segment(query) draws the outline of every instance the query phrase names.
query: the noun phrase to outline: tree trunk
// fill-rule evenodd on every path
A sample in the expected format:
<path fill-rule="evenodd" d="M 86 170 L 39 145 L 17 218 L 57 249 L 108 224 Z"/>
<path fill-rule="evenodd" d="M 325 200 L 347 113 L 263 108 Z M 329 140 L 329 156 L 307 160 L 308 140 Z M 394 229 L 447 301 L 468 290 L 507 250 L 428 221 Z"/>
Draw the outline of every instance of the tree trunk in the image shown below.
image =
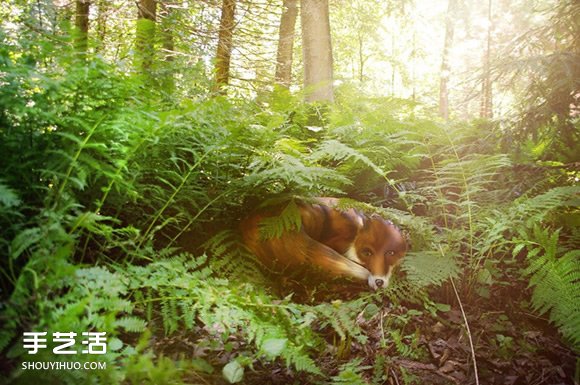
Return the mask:
<path fill-rule="evenodd" d="M 164 70 L 162 76 L 162 88 L 167 95 L 173 95 L 175 88 L 175 79 L 173 75 L 173 64 L 175 49 L 173 31 L 173 8 L 170 6 L 175 3 L 172 1 L 165 1 L 161 3 L 161 9 L 162 17 L 161 26 L 162 42 L 163 54 Z"/>
<path fill-rule="evenodd" d="M 488 5 L 488 23 L 487 40 L 486 45 L 487 45 L 484 57 L 484 63 L 482 85 L 482 94 L 480 114 L 481 118 L 493 118 L 492 109 L 492 84 L 491 77 L 490 58 L 491 38 L 492 16 L 492 0 L 489 0 Z"/>
<path fill-rule="evenodd" d="M 358 37 L 359 62 L 359 80 L 361 84 L 363 83 L 364 79 L 364 65 L 366 60 L 364 57 L 364 42 L 362 33 L 359 32 Z"/>
<path fill-rule="evenodd" d="M 231 56 L 233 44 L 233 32 L 235 25 L 235 18 L 236 0 L 223 0 L 218 43 L 216 56 L 215 69 L 216 78 L 215 82 L 214 91 L 219 91 L 221 88 L 229 83 L 230 67 Z"/>
<path fill-rule="evenodd" d="M 109 2 L 105 1 L 98 1 L 97 4 L 97 13 L 95 33 L 97 43 L 95 47 L 95 52 L 99 52 L 104 50 L 106 45 L 105 40 L 107 34 L 108 18 L 109 6 Z"/>
<path fill-rule="evenodd" d="M 393 97 L 395 96 L 395 87 L 396 71 L 395 52 L 396 42 L 396 38 L 394 32 L 392 32 L 391 35 L 391 89 L 390 96 Z"/>
<path fill-rule="evenodd" d="M 281 17 L 279 33 L 279 41 L 278 45 L 276 69 L 275 79 L 276 83 L 287 88 L 291 85 L 291 79 L 293 52 L 295 30 L 298 8 L 298 0 L 284 0 L 283 7 L 283 12 Z"/>
<path fill-rule="evenodd" d="M 75 30 L 76 35 L 74 40 L 75 48 L 79 55 L 82 60 L 85 60 L 88 48 L 89 15 L 90 7 L 90 0 L 76 0 L 75 19 Z"/>
<path fill-rule="evenodd" d="M 156 13 L 156 6 L 157 4 L 155 0 L 139 0 L 137 4 L 138 8 L 138 16 L 136 33 L 135 62 L 138 73 L 139 72 L 143 75 L 151 75 L 151 69 L 154 62 L 154 45 L 155 35 Z"/>
<path fill-rule="evenodd" d="M 306 94 L 306 100 L 310 102 L 318 101 L 327 102 L 332 102 L 334 98 L 333 91 L 333 63 L 330 31 L 329 10 L 328 0 L 301 0 L 301 14 L 303 53 L 304 71 L 304 86 Z"/>
<path fill-rule="evenodd" d="M 448 120 L 449 118 L 449 103 L 448 82 L 450 74 L 449 56 L 450 50 L 453 44 L 454 30 L 454 16 L 457 0 L 448 0 L 448 5 L 446 17 L 446 23 L 445 38 L 442 59 L 440 78 L 439 109 L 439 114 L 443 119 Z"/>
<path fill-rule="evenodd" d="M 416 67 L 417 57 L 416 30 L 415 25 L 413 25 L 412 48 L 411 59 L 411 73 L 412 95 L 412 101 L 416 103 Z"/>

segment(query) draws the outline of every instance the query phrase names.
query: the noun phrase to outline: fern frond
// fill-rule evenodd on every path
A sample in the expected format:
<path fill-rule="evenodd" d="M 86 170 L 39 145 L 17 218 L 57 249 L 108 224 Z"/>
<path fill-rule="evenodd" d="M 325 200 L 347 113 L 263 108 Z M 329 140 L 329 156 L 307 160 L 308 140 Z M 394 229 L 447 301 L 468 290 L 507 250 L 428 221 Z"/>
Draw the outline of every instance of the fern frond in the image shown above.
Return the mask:
<path fill-rule="evenodd" d="M 134 317 L 130 317 L 126 316 L 119 319 L 115 321 L 115 326 L 121 327 L 127 331 L 127 332 L 131 332 L 135 333 L 144 331 L 146 326 L 146 322 L 140 318 Z"/>
<path fill-rule="evenodd" d="M 312 312 L 317 315 L 322 327 L 330 326 L 338 335 L 343 341 L 348 337 L 352 337 L 364 344 L 367 338 L 356 321 L 356 315 L 363 309 L 366 304 L 364 299 L 358 299 L 353 301 L 345 302 L 324 303 L 311 308 Z"/>
<path fill-rule="evenodd" d="M 425 287 L 429 285 L 440 285 L 450 277 L 457 277 L 459 271 L 459 267 L 452 253 L 443 253 L 432 251 L 424 251 L 420 252 L 409 252 L 403 261 L 402 270 L 406 272 L 407 278 L 411 283 L 420 287 Z"/>
<path fill-rule="evenodd" d="M 280 238 L 284 232 L 296 232 L 300 230 L 302 225 L 300 210 L 294 200 L 291 200 L 283 210 L 279 216 L 268 217 L 261 220 L 259 224 L 259 237 L 263 240 L 274 238 Z"/>
<path fill-rule="evenodd" d="M 558 208 L 569 206 L 574 207 L 578 207 L 580 200 L 580 186 L 566 186 L 554 188 L 544 193 L 531 198 L 521 198 L 515 208 L 514 217 L 524 219 L 530 228 L 533 224 L 543 221 L 549 213 Z"/>
<path fill-rule="evenodd" d="M 569 339 L 576 350 L 580 350 L 580 250 L 571 250 L 558 257 L 558 249 L 559 231 L 550 233 L 536 225 L 533 232 L 535 243 L 530 245 L 528 256 L 529 265 L 524 272 L 530 276 L 530 286 L 534 287 L 532 298 L 532 305 L 537 312 L 541 314 L 550 313 L 550 319 L 560 330 L 565 338 Z"/>
<path fill-rule="evenodd" d="M 316 149 L 310 156 L 311 159 L 317 162 L 327 159 L 328 160 L 339 161 L 352 160 L 360 162 L 365 165 L 379 175 L 384 177 L 387 173 L 383 170 L 366 156 L 360 152 L 337 140 L 333 139 L 328 139 L 321 142 Z"/>
<path fill-rule="evenodd" d="M 372 368 L 369 366 L 362 366 L 362 358 L 356 358 L 342 365 L 341 366 L 338 374 L 330 379 L 333 381 L 329 384 L 336 385 L 368 385 L 368 383 L 363 376 L 363 371 Z"/>
<path fill-rule="evenodd" d="M 260 263 L 253 254 L 248 251 L 242 243 L 238 233 L 230 230 L 226 230 L 217 234 L 209 240 L 203 246 L 211 257 L 208 262 L 210 270 L 217 276 L 226 277 L 234 281 L 246 282 L 263 283 L 265 279 L 260 269 Z"/>
<path fill-rule="evenodd" d="M 248 167 L 252 172 L 244 178 L 244 182 L 250 190 L 259 187 L 263 187 L 272 193 L 279 193 L 285 190 L 300 191 L 308 192 L 313 190 L 334 193 L 338 194 L 343 193 L 341 188 L 352 184 L 350 179 L 336 170 L 309 163 L 309 159 L 301 159 L 287 154 L 273 153 L 261 153 L 261 157 L 255 159 Z"/>
<path fill-rule="evenodd" d="M 323 375 L 321 371 L 317 366 L 315 360 L 305 353 L 303 349 L 291 345 L 285 349 L 283 357 L 285 359 L 287 366 L 293 365 L 297 370 L 319 375 Z"/>
<path fill-rule="evenodd" d="M 0 205 L 7 207 L 13 207 L 20 206 L 21 202 L 16 191 L 7 186 L 0 178 Z"/>

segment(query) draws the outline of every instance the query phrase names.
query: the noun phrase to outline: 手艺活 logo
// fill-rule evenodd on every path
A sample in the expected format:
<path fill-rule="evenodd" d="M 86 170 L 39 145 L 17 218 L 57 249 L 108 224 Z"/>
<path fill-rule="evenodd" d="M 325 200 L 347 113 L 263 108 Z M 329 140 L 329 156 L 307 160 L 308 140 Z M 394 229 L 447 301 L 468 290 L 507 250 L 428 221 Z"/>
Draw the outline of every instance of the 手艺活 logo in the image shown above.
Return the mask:
<path fill-rule="evenodd" d="M 106 354 L 107 350 L 107 343 L 106 332 L 82 332 L 81 341 L 83 348 L 80 354 L 99 355 Z M 52 335 L 52 342 L 56 344 L 52 350 L 53 353 L 59 355 L 66 355 L 79 354 L 78 349 L 75 349 L 78 333 L 74 332 L 54 332 Z M 37 354 L 39 350 L 47 348 L 48 336 L 48 332 L 23 332 L 23 348 L 28 350 L 28 354 Z"/>

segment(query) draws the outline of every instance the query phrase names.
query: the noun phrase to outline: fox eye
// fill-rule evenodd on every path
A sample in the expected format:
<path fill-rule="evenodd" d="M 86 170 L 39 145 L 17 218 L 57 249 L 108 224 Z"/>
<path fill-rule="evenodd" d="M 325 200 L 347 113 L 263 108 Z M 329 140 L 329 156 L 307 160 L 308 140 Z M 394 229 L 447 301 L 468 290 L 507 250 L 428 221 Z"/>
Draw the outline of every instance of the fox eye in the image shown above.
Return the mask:
<path fill-rule="evenodd" d="M 364 248 L 361 253 L 363 257 L 368 257 L 372 256 L 372 251 L 368 248 Z"/>
<path fill-rule="evenodd" d="M 395 251 L 393 250 L 389 250 L 385 252 L 385 256 L 391 256 L 395 255 Z"/>

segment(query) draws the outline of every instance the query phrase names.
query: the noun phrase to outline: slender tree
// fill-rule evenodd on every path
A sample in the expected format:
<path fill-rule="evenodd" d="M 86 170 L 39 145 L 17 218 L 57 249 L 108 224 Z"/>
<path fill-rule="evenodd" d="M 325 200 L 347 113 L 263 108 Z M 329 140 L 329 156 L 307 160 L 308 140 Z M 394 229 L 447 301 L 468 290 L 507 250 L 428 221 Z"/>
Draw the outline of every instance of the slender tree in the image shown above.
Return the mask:
<path fill-rule="evenodd" d="M 174 25 L 174 11 L 173 9 L 174 1 L 162 1 L 160 10 L 161 16 L 161 35 L 163 55 L 164 69 L 161 82 L 162 89 L 169 95 L 173 94 L 175 87 L 175 79 L 173 75 L 173 63 L 175 52 L 174 33 L 173 35 Z"/>
<path fill-rule="evenodd" d="M 484 55 L 483 77 L 482 82 L 482 92 L 480 113 L 480 117 L 485 118 L 492 118 L 492 88 L 490 60 L 491 38 L 492 16 L 492 0 L 488 0 L 488 26 L 486 44 L 486 49 Z"/>
<path fill-rule="evenodd" d="M 333 65 L 329 15 L 329 7 L 328 0 L 301 0 L 301 16 L 304 70 L 304 85 L 306 92 L 306 100 L 310 102 L 317 101 L 328 102 L 332 102 L 334 98 L 333 89 Z"/>
<path fill-rule="evenodd" d="M 448 6 L 446 16 L 446 22 L 445 37 L 442 58 L 440 77 L 439 108 L 439 115 L 447 121 L 449 118 L 449 99 L 448 84 L 450 73 L 449 56 L 451 48 L 453 44 L 454 32 L 454 17 L 457 0 L 448 0 Z"/>
<path fill-rule="evenodd" d="M 87 54 L 88 46 L 89 19 L 90 5 L 91 4 L 90 0 L 76 0 L 75 5 L 75 41 L 74 41 L 76 50 L 78 53 L 80 58 L 85 59 Z"/>
<path fill-rule="evenodd" d="M 96 3 L 97 12 L 95 32 L 97 44 L 95 46 L 95 51 L 98 52 L 104 51 L 106 47 L 106 43 L 105 39 L 108 32 L 108 29 L 110 22 L 108 19 L 110 2 L 102 0 L 97 2 Z"/>
<path fill-rule="evenodd" d="M 233 46 L 233 33 L 235 25 L 235 18 L 236 0 L 223 0 L 220 24 L 218 43 L 215 64 L 215 87 L 214 91 L 219 91 L 221 88 L 229 83 L 231 55 Z"/>
<path fill-rule="evenodd" d="M 154 61 L 154 46 L 156 22 L 157 2 L 154 0 L 139 0 L 137 4 L 138 10 L 138 15 L 136 31 L 135 58 L 136 70 L 143 75 L 150 75 L 152 66 Z"/>
<path fill-rule="evenodd" d="M 298 0 L 284 0 L 283 7 L 284 7 L 280 22 L 279 35 L 279 40 L 277 54 L 276 70 L 275 79 L 277 84 L 285 87 L 289 87 L 291 83 L 291 78 L 293 54 L 295 27 L 298 10 Z"/>

